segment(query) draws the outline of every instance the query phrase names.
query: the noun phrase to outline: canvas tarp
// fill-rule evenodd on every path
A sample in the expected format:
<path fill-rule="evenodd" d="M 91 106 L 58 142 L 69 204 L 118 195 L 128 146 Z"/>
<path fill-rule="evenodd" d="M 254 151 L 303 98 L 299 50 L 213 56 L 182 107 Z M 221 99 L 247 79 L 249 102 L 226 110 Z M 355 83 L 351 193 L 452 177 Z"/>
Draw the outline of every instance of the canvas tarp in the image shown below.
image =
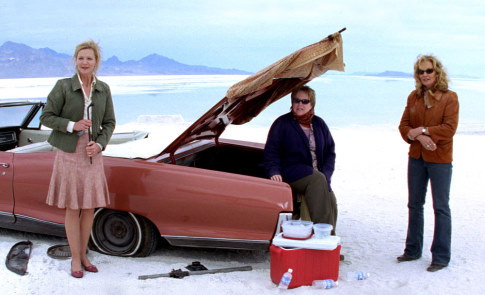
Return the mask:
<path fill-rule="evenodd" d="M 275 79 L 290 78 L 297 78 L 305 81 L 309 81 L 323 74 L 329 70 L 344 71 L 342 39 L 339 31 L 318 42 L 305 47 L 274 63 L 255 74 L 233 85 L 227 92 L 226 96 L 230 102 L 233 100 L 258 91 L 272 85 Z"/>

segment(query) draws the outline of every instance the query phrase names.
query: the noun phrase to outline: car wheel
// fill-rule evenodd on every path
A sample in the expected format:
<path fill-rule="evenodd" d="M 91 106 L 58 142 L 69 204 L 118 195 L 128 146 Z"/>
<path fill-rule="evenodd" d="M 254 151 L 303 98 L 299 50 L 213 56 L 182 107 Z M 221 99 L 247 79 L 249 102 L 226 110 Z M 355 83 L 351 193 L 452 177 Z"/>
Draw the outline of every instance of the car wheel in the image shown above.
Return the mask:
<path fill-rule="evenodd" d="M 159 236 L 156 229 L 151 222 L 144 218 L 129 212 L 118 211 L 107 209 L 100 209 L 95 212 L 93 225 L 91 233 L 90 245 L 93 249 L 106 254 L 120 256 L 145 257 L 149 255 L 155 250 L 158 243 Z"/>

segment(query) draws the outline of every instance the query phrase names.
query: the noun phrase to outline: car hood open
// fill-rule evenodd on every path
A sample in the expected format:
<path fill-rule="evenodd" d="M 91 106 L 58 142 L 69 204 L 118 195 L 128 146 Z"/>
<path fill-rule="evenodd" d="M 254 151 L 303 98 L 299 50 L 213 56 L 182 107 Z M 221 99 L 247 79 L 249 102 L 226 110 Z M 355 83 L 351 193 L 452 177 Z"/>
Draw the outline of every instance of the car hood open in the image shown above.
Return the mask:
<path fill-rule="evenodd" d="M 169 153 L 173 159 L 174 154 L 178 148 L 194 140 L 207 139 L 214 139 L 217 144 L 222 133 L 229 124 L 241 125 L 250 121 L 271 104 L 290 93 L 296 88 L 303 85 L 330 70 L 344 71 L 344 67 L 341 32 L 345 29 L 331 35 L 320 41 L 305 47 L 293 53 L 230 87 L 226 94 L 226 96 L 195 122 L 157 156 Z"/>

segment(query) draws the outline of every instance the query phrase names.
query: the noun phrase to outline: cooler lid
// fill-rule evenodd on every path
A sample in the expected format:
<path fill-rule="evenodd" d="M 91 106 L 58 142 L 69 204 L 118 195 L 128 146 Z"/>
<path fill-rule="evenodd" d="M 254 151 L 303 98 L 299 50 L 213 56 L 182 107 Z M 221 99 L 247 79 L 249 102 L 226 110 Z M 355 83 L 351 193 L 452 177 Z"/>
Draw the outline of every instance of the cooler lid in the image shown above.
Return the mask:
<path fill-rule="evenodd" d="M 311 238 L 304 240 L 299 240 L 284 238 L 280 232 L 273 240 L 273 244 L 276 246 L 288 248 L 299 248 L 321 250 L 332 250 L 336 249 L 341 242 L 341 238 L 338 236 L 330 236 L 323 238 L 317 238 L 313 235 Z"/>

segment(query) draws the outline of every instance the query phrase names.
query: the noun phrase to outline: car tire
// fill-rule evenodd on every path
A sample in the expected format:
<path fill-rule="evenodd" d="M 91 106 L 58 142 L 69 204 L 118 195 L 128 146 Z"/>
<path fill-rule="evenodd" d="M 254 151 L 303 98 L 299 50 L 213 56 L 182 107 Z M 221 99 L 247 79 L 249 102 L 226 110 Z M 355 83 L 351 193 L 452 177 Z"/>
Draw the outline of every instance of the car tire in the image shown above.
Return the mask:
<path fill-rule="evenodd" d="M 140 257 L 144 257 L 148 256 L 156 249 L 159 238 L 158 232 L 152 223 L 145 218 L 141 217 L 129 212 L 118 211 L 109 209 L 100 209 L 95 212 L 90 242 L 90 248 L 105 254 L 117 256 Z"/>

